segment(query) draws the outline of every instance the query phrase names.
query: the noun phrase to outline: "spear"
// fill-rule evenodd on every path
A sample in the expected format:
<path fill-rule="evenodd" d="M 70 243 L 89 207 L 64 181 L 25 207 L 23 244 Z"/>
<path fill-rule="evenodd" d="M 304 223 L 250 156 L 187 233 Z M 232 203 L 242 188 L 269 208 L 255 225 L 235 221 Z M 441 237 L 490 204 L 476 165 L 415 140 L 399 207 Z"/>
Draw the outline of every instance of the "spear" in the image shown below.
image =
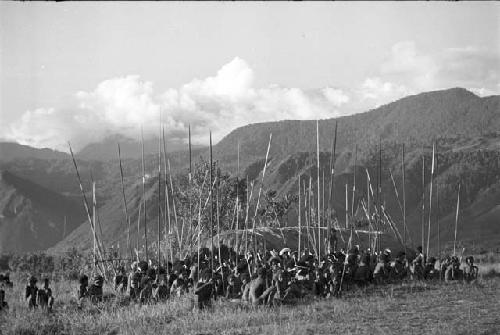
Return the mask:
<path fill-rule="evenodd" d="M 173 182 L 170 163 L 169 158 L 167 161 L 169 175 L 170 185 L 170 189 L 172 197 L 172 209 L 174 213 L 174 218 L 175 222 L 176 232 L 178 243 L 179 253 L 181 252 L 182 240 L 181 236 L 179 236 L 178 226 L 178 219 L 176 209 Z"/>
<path fill-rule="evenodd" d="M 381 220 L 382 219 L 381 215 L 382 211 L 381 210 L 382 202 L 381 198 L 382 190 L 382 181 L 381 183 L 382 177 L 382 154 L 381 137 L 379 137 L 379 165 L 378 186 L 378 205 L 379 221 L 379 225 L 378 230 L 380 230 Z M 379 246 L 379 251 L 381 250 L 382 242 L 382 236 L 381 234 L 378 240 Z"/>
<path fill-rule="evenodd" d="M 95 236 L 96 232 L 94 222 L 93 222 L 88 203 L 82 184 L 81 179 L 76 161 L 70 144 L 68 141 L 68 144 L 72 158 L 76 173 L 79 184 L 80 190 L 82 194 L 85 211 L 86 211 L 88 220 L 91 227 L 92 232 Z M 97 249 L 99 257 L 102 259 L 102 255 L 99 246 Z M 104 273 L 102 269 L 100 270 Z"/>
<path fill-rule="evenodd" d="M 458 186 L 457 199 L 456 212 L 455 221 L 454 236 L 453 253 L 454 257 L 456 254 L 456 248 L 457 230 L 459 216 L 460 200 L 460 182 Z"/>
<path fill-rule="evenodd" d="M 355 196 L 356 190 L 356 171 L 357 159 L 357 155 L 358 147 L 356 143 L 355 150 L 355 159 L 354 163 L 353 180 L 352 194 L 351 209 L 351 216 L 354 217 Z"/>
<path fill-rule="evenodd" d="M 132 253 L 130 243 L 130 233 L 131 225 L 126 198 L 125 194 L 124 177 L 122 164 L 120 144 L 118 142 L 118 152 L 120 171 L 121 180 L 122 194 L 123 199 L 126 222 L 128 223 L 127 240 L 127 249 L 130 254 L 131 258 L 132 257 Z"/>
<path fill-rule="evenodd" d="M 422 205 L 421 226 L 421 245 L 423 249 L 425 246 L 424 240 L 425 232 L 425 156 L 423 152 L 422 155 Z"/>
<path fill-rule="evenodd" d="M 427 247 L 426 251 L 427 255 L 429 255 L 430 237 L 431 222 L 432 208 L 432 202 L 433 186 L 433 182 L 435 163 L 435 143 L 433 143 L 432 161 L 431 168 L 430 190 L 429 207 L 429 213 L 427 242 Z"/>
<path fill-rule="evenodd" d="M 337 132 L 337 128 L 338 124 L 336 120 L 335 126 L 334 137 L 332 145 L 330 162 L 329 166 L 330 170 L 330 185 L 329 189 L 328 210 L 330 220 L 328 220 L 328 241 L 330 241 L 331 237 L 331 217 L 333 217 L 333 210 L 334 212 L 333 203 L 333 187 L 335 170 L 334 169 L 336 154 Z"/>
<path fill-rule="evenodd" d="M 320 214 L 321 208 L 320 185 L 320 164 L 319 141 L 319 122 L 317 119 L 316 126 L 316 140 L 317 166 L 317 212 L 318 234 L 318 260 L 321 256 L 321 212 Z"/>
<path fill-rule="evenodd" d="M 346 230 L 348 228 L 348 224 L 349 220 L 348 221 L 349 216 L 348 211 L 349 213 L 348 193 L 348 185 L 346 182 L 345 189 L 345 209 L 346 207 L 345 214 L 345 226 Z"/>
<path fill-rule="evenodd" d="M 139 237 L 140 239 L 140 222 L 141 216 L 142 202 L 139 202 L 139 211 L 137 219 L 137 231 L 136 248 L 136 255 L 138 259 L 138 255 L 140 244 Z"/>
<path fill-rule="evenodd" d="M 405 145 L 403 142 L 402 147 L 402 171 L 403 195 L 402 193 L 403 199 L 403 237 L 404 243 L 405 253 L 406 255 L 406 232 L 407 228 L 406 223 L 406 182 L 405 163 Z"/>
<path fill-rule="evenodd" d="M 169 197 L 168 185 L 167 170 L 167 155 L 166 157 L 167 150 L 165 134 L 165 128 L 162 129 L 163 149 L 164 166 L 165 184 L 165 192 L 164 207 L 165 217 L 166 215 L 165 221 L 165 225 L 168 225 L 165 234 L 167 238 L 169 247 L 171 261 L 173 264 L 173 252 L 172 243 L 170 238 L 171 224 L 170 214 Z M 169 273 L 168 266 L 167 267 L 167 274 Z"/>
<path fill-rule="evenodd" d="M 238 139 L 237 146 L 237 165 L 236 186 L 236 220 L 235 241 L 235 253 L 236 255 L 235 260 L 235 264 L 237 264 L 238 260 L 239 247 L 238 242 L 239 219 L 239 184 L 240 162 L 240 143 Z"/>
<path fill-rule="evenodd" d="M 440 255 L 440 230 L 439 213 L 440 209 L 439 208 L 439 182 L 436 182 L 436 213 L 435 218 L 437 225 L 437 229 L 438 249 L 438 259 Z M 436 154 L 436 175 L 440 174 L 439 173 L 438 166 L 439 168 L 438 161 L 438 157 Z"/>
<path fill-rule="evenodd" d="M 95 186 L 95 182 L 92 182 L 92 200 L 93 209 L 92 211 L 93 217 L 92 219 L 95 227 L 96 221 L 96 197 Z M 94 229 L 93 240 L 93 256 L 94 266 L 95 266 L 97 262 L 96 255 L 96 250 L 97 236 L 95 231 Z"/>
<path fill-rule="evenodd" d="M 188 178 L 189 184 L 189 191 L 187 192 L 188 196 L 189 210 L 189 227 L 191 227 L 192 223 L 192 203 L 190 189 L 191 191 L 192 177 L 192 157 L 191 136 L 191 130 L 190 123 L 188 128 L 188 132 L 189 162 L 189 174 Z M 189 233 L 189 228 L 188 231 Z"/>
<path fill-rule="evenodd" d="M 202 219 L 201 214 L 202 216 L 202 195 L 203 191 L 206 181 L 208 171 L 205 171 L 204 179 L 203 182 L 202 186 L 200 190 L 199 198 L 198 215 L 198 247 L 197 254 L 198 258 L 197 262 L 198 268 L 198 280 L 199 282 L 200 270 L 200 253 L 201 243 Z"/>
<path fill-rule="evenodd" d="M 161 135 L 162 131 L 161 124 L 161 109 L 160 112 L 160 124 L 158 143 L 158 211 L 157 234 L 157 250 L 158 254 L 157 256 L 158 268 L 160 267 L 161 261 L 161 252 L 160 248 L 161 244 L 161 146 Z"/>
<path fill-rule="evenodd" d="M 147 212 L 146 207 L 145 186 L 145 170 L 144 149 L 144 142 L 143 129 L 141 126 L 141 137 L 142 159 L 142 194 L 143 198 L 144 216 L 144 225 L 145 247 L 145 256 L 147 262 L 149 260 L 148 251 L 147 229 Z"/>
<path fill-rule="evenodd" d="M 298 180 L 298 225 L 299 229 L 298 236 L 299 234 L 298 245 L 298 258 L 300 258 L 301 252 L 301 233 L 302 229 L 301 224 L 301 190 L 300 175 L 299 173 Z"/>
<path fill-rule="evenodd" d="M 264 182 L 268 159 L 272 138 L 272 133 L 270 133 L 270 135 L 266 154 L 265 159 L 262 175 L 261 183 L 259 189 L 258 195 L 257 202 L 253 219 L 252 240 L 253 240 L 254 248 L 255 248 L 256 239 L 255 236 L 255 223 L 260 203 L 260 200 Z"/>
<path fill-rule="evenodd" d="M 212 134 L 210 130 L 210 151 L 209 155 L 210 157 L 209 178 L 210 188 L 211 186 L 210 193 L 210 225 L 211 247 L 211 268 L 213 272 L 214 267 L 213 246 L 214 248 L 213 239 L 213 195 L 212 188 L 213 190 L 212 179 L 212 166 L 213 162 L 212 149 Z"/>
<path fill-rule="evenodd" d="M 306 192 L 307 188 L 306 185 L 306 181 L 303 181 L 304 204 L 304 212 L 305 210 L 304 217 L 306 222 L 307 242 L 308 243 L 307 245 L 308 249 L 311 249 L 310 241 L 311 241 L 310 231 L 309 224 L 309 216 L 310 218 L 308 207 L 307 208 L 308 202 L 308 193 Z"/>

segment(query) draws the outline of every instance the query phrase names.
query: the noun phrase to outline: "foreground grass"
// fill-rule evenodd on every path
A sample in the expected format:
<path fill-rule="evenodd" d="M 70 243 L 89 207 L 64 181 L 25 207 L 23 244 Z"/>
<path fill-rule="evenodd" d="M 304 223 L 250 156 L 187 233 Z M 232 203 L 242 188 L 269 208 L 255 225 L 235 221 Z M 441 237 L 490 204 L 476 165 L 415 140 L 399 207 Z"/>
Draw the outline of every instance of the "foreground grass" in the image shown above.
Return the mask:
<path fill-rule="evenodd" d="M 285 306 L 273 308 L 253 308 L 249 306 L 225 301 L 217 301 L 211 310 L 202 312 L 192 312 L 192 302 L 189 296 L 162 304 L 141 306 L 133 304 L 129 305 L 119 298 L 99 306 L 86 306 L 82 311 L 77 308 L 74 293 L 78 284 L 67 282 L 54 283 L 57 301 L 54 313 L 48 314 L 41 311 L 30 312 L 24 306 L 21 295 L 23 288 L 19 285 L 7 296 L 12 309 L 0 317 L 0 334 L 7 334 L 197 334 L 360 334 L 500 334 L 500 278 L 494 277 L 479 280 L 471 285 L 458 282 L 449 284 L 420 282 L 397 284 L 347 292 L 342 299 L 316 300 L 304 301 L 296 306 Z"/>

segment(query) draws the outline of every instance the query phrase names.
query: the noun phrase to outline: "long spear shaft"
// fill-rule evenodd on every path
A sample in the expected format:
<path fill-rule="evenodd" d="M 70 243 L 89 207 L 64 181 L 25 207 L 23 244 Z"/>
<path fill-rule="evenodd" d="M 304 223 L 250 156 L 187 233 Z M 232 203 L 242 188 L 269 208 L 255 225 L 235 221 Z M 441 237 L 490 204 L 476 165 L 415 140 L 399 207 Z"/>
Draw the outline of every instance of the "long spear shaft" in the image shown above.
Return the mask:
<path fill-rule="evenodd" d="M 460 198 L 460 182 L 458 186 L 457 199 L 456 211 L 455 222 L 454 237 L 453 252 L 454 257 L 456 254 L 456 247 L 457 233 L 457 229 L 459 216 Z"/>
<path fill-rule="evenodd" d="M 93 221 L 95 227 L 96 224 L 96 197 L 95 186 L 95 182 L 92 182 L 92 203 L 93 209 L 92 211 L 93 217 L 92 216 Z M 93 240 L 93 254 L 94 268 L 96 264 L 97 263 L 96 252 L 96 248 L 97 238 L 95 230 L 94 229 Z"/>
<path fill-rule="evenodd" d="M 356 143 L 355 150 L 355 158 L 354 163 L 353 180 L 352 195 L 351 208 L 351 216 L 354 217 L 355 196 L 356 190 L 356 173 L 357 159 L 357 155 L 358 147 Z"/>
<path fill-rule="evenodd" d="M 319 122 L 317 119 L 316 124 L 316 148 L 317 158 L 316 156 L 317 164 L 317 209 L 318 241 L 318 260 L 321 256 L 321 208 L 320 185 L 320 164 L 319 141 Z"/>
<path fill-rule="evenodd" d="M 429 205 L 429 218 L 428 222 L 427 241 L 427 247 L 426 252 L 429 256 L 430 238 L 431 221 L 432 215 L 432 204 L 433 184 L 434 171 L 435 163 L 435 143 L 433 143 L 432 161 L 431 170 L 430 188 Z"/>
<path fill-rule="evenodd" d="M 167 170 L 167 150 L 165 134 L 164 127 L 162 130 L 163 146 L 164 166 L 165 188 L 164 210 L 165 216 L 165 225 L 169 225 L 168 226 L 165 233 L 169 248 L 171 261 L 173 264 L 173 250 L 171 241 L 170 236 L 171 226 L 170 213 L 169 198 Z M 167 265 L 167 274 L 169 274 L 169 270 Z M 168 257 L 165 258 L 168 259 Z"/>
<path fill-rule="evenodd" d="M 157 260 L 158 268 L 160 267 L 161 263 L 161 146 L 161 137 L 162 133 L 161 122 L 161 110 L 160 112 L 160 123 L 158 143 L 158 211 L 157 234 L 157 255 L 158 259 Z"/>
<path fill-rule="evenodd" d="M 333 191 L 334 175 L 335 171 L 334 168 L 336 155 L 337 133 L 337 128 L 338 124 L 336 120 L 335 126 L 334 137 L 332 145 L 332 150 L 329 167 L 330 169 L 330 185 L 329 189 L 328 208 L 328 213 L 329 217 L 328 224 L 328 233 L 327 231 L 328 239 L 329 242 L 331 238 L 331 220 L 333 216 L 333 210 L 334 212 L 333 203 Z"/>
<path fill-rule="evenodd" d="M 138 256 L 140 245 L 140 224 L 141 218 L 142 202 L 143 201 L 139 202 L 139 211 L 137 219 L 137 230 L 136 249 L 136 254 L 137 258 L 139 258 Z"/>
<path fill-rule="evenodd" d="M 193 226 L 192 225 L 192 215 L 193 217 L 192 210 L 192 203 L 191 194 L 192 174 L 192 156 L 191 135 L 191 130 L 190 123 L 188 128 L 189 156 L 189 174 L 188 178 L 189 184 L 188 198 L 189 208 L 189 227 Z M 189 233 L 189 228 L 188 231 Z"/>
<path fill-rule="evenodd" d="M 421 230 L 421 247 L 424 248 L 425 246 L 424 238 L 425 234 L 425 156 L 423 152 L 422 154 L 422 201 Z"/>
<path fill-rule="evenodd" d="M 235 264 L 239 263 L 238 262 L 238 258 L 239 248 L 238 240 L 239 220 L 239 184 L 240 162 L 240 143 L 238 139 L 237 146 L 237 165 L 236 186 L 236 220 L 235 241 Z"/>
<path fill-rule="evenodd" d="M 169 160 L 167 160 L 168 171 L 169 173 L 170 186 L 170 190 L 172 198 L 172 209 L 174 214 L 174 218 L 178 243 L 178 251 L 180 255 L 182 244 L 182 239 L 179 234 L 178 227 L 179 227 L 178 222 L 175 199 L 173 183 L 172 174 Z"/>
<path fill-rule="evenodd" d="M 86 211 L 88 220 L 91 227 L 92 232 L 95 236 L 96 233 L 95 228 L 95 226 L 92 220 L 92 216 L 91 216 L 87 198 L 83 189 L 82 183 L 77 164 L 70 144 L 68 143 L 69 147 L 76 173 L 79 184 L 80 190 L 82 194 L 85 211 Z M 102 259 L 102 255 L 99 246 L 97 250 L 100 258 Z M 104 273 L 102 269 L 100 270 Z"/>
<path fill-rule="evenodd" d="M 213 168 L 212 166 L 213 162 L 212 149 L 212 135 L 210 130 L 210 151 L 209 155 L 210 160 L 209 175 L 210 173 L 209 180 L 211 189 L 210 190 L 210 225 L 211 247 L 211 266 L 212 272 L 214 269 L 214 263 L 213 250 L 214 246 L 213 242 L 213 195 L 212 188 L 213 190 L 212 179 Z"/>
<path fill-rule="evenodd" d="M 258 195 L 255 211 L 253 219 L 252 240 L 253 241 L 254 249 L 256 248 L 256 244 L 255 229 L 256 219 L 260 203 L 260 200 L 263 187 L 264 181 L 265 176 L 268 163 L 268 160 L 270 149 L 272 138 L 272 133 L 270 133 L 270 135 L 267 149 L 265 159 L 262 175 L 261 183 L 260 183 Z"/>
<path fill-rule="evenodd" d="M 378 202 L 379 208 L 378 207 L 379 214 L 379 230 L 382 223 L 382 212 L 381 208 L 382 204 L 382 198 L 381 200 L 382 194 L 382 154 L 381 137 L 379 137 L 379 165 L 378 186 L 378 190 L 379 196 L 378 194 L 379 204 Z M 381 250 L 382 246 L 382 236 L 381 234 L 378 240 L 379 244 L 379 251 Z"/>
<path fill-rule="evenodd" d="M 198 276 L 198 280 L 199 282 L 200 272 L 200 255 L 201 241 L 202 221 L 202 195 L 203 191 L 206 181 L 208 171 L 206 171 L 205 174 L 202 186 L 200 190 L 199 198 L 198 215 L 198 239 L 197 262 L 198 268 L 197 266 Z"/>
<path fill-rule="evenodd" d="M 405 145 L 403 142 L 402 147 L 402 179 L 403 195 L 402 193 L 403 199 L 403 240 L 405 251 L 405 255 L 406 253 L 406 234 L 407 229 L 406 222 L 406 187 L 405 156 Z"/>
<path fill-rule="evenodd" d="M 122 194 L 124 206 L 125 215 L 127 223 L 128 223 L 127 238 L 127 249 L 130 254 L 131 258 L 132 254 L 130 242 L 130 233 L 131 225 L 126 198 L 125 194 L 124 177 L 122 164 L 120 144 L 118 142 L 118 153 L 120 170 L 121 182 Z"/>
<path fill-rule="evenodd" d="M 145 170 L 144 149 L 144 141 L 143 130 L 141 126 L 141 137 L 142 159 L 142 190 L 144 214 L 144 225 L 145 247 L 145 257 L 147 262 L 149 259 L 148 250 L 147 229 L 147 211 L 146 207 L 145 186 Z"/>
<path fill-rule="evenodd" d="M 440 262 L 440 232 L 439 213 L 440 209 L 439 208 L 439 182 L 436 182 L 436 211 L 435 218 L 437 226 L 437 230 L 438 248 L 438 258 Z M 438 168 L 439 168 L 438 161 L 438 157 L 437 154 L 435 159 L 436 167 L 436 175 L 439 175 Z"/>
<path fill-rule="evenodd" d="M 299 234 L 298 243 L 298 257 L 300 260 L 301 252 L 301 233 L 302 229 L 301 224 L 301 185 L 300 180 L 301 178 L 299 173 L 298 180 L 298 223 L 299 229 L 298 236 Z"/>

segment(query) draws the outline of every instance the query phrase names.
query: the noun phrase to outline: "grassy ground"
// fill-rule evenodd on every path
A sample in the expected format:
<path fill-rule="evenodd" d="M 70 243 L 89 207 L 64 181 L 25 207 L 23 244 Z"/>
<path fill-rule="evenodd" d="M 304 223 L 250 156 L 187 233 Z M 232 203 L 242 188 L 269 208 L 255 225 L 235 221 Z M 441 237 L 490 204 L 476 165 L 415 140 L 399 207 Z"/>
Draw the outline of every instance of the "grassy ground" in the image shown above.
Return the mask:
<path fill-rule="evenodd" d="M 240 304 L 218 301 L 210 311 L 192 312 L 192 300 L 188 296 L 162 304 L 145 306 L 127 305 L 123 299 L 116 299 L 97 307 L 87 306 L 82 310 L 77 309 L 75 295 L 77 282 L 60 282 L 53 285 L 56 298 L 55 311 L 51 315 L 41 311 L 29 312 L 22 301 L 23 286 L 18 285 L 7 294 L 11 309 L 0 317 L 0 334 L 204 334 L 360 334 L 500 334 L 500 277 L 488 276 L 470 284 L 455 282 L 451 284 L 420 282 L 397 284 L 347 292 L 342 299 L 316 300 L 305 301 L 296 306 L 285 306 L 273 308 L 253 308 Z"/>

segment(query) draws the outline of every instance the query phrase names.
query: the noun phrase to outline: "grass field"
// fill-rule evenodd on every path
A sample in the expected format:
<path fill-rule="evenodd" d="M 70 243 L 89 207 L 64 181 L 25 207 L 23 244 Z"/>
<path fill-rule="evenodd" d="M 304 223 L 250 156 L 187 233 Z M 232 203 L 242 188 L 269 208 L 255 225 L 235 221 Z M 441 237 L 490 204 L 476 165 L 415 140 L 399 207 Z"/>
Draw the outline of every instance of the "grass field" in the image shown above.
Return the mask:
<path fill-rule="evenodd" d="M 124 299 L 114 299 L 99 306 L 87 306 L 81 310 L 77 308 L 75 296 L 77 282 L 56 282 L 52 284 L 56 302 L 53 313 L 49 314 L 39 310 L 32 312 L 25 307 L 22 297 L 24 286 L 18 285 L 6 294 L 11 308 L 0 317 L 0 334 L 212 334 L 344 334 L 500 334 L 500 277 L 492 275 L 483 277 L 470 284 L 455 282 L 447 284 L 439 282 L 413 282 L 361 289 L 344 293 L 342 299 L 307 300 L 295 306 L 267 307 L 253 308 L 249 306 L 225 301 L 217 301 L 212 309 L 204 312 L 193 312 L 190 296 L 156 305 L 127 305 Z"/>

